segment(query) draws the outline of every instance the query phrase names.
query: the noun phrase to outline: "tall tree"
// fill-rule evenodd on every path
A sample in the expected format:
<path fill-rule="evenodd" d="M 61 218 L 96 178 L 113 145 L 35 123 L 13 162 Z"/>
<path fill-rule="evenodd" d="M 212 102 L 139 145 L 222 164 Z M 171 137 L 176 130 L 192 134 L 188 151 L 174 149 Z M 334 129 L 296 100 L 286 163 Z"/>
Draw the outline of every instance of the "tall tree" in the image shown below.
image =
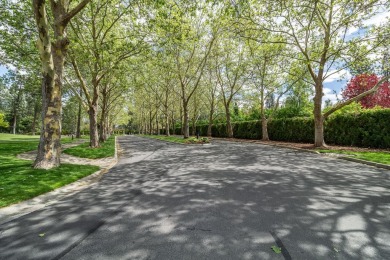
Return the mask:
<path fill-rule="evenodd" d="M 314 145 L 318 147 L 325 146 L 324 137 L 324 121 L 329 114 L 343 106 L 350 103 L 336 104 L 334 108 L 323 113 L 322 108 L 323 86 L 324 81 L 330 76 L 343 70 L 347 65 L 344 61 L 350 52 L 349 51 L 361 42 L 366 41 L 362 36 L 351 38 L 348 31 L 351 27 L 361 25 L 363 21 L 374 14 L 380 2 L 376 0 L 365 1 L 361 0 L 335 0 L 317 1 L 305 0 L 298 3 L 293 1 L 266 1 L 262 5 L 258 5 L 257 1 L 250 1 L 249 5 L 244 4 L 241 15 L 246 22 L 250 22 L 251 26 L 244 30 L 263 30 L 268 31 L 280 36 L 280 40 L 272 42 L 282 42 L 291 46 L 291 49 L 299 52 L 303 56 L 291 55 L 291 58 L 296 59 L 298 56 L 306 65 L 307 69 L 311 76 L 311 81 L 315 90 L 313 111 L 315 124 L 315 136 Z M 382 42 L 379 42 L 360 55 L 366 55 L 374 50 Z M 257 40 L 262 42 L 262 38 Z"/>
<path fill-rule="evenodd" d="M 61 131 L 61 114 L 62 106 L 61 101 L 64 61 L 70 41 L 67 37 L 66 29 L 71 19 L 81 11 L 91 0 L 83 0 L 73 7 L 69 0 L 50 0 L 50 19 L 48 19 L 48 13 L 46 10 L 46 0 L 32 0 L 34 15 L 38 32 L 38 40 L 37 44 L 42 65 L 42 103 L 43 103 L 41 135 L 36 159 L 34 163 L 34 168 L 49 169 L 60 165 L 61 143 L 60 144 Z"/>
<path fill-rule="evenodd" d="M 228 138 L 233 138 L 233 129 L 231 121 L 231 106 L 233 99 L 237 93 L 241 90 L 248 78 L 247 71 L 247 59 L 246 55 L 247 51 L 243 41 L 236 40 L 232 38 L 228 37 L 223 42 L 221 41 L 218 46 L 219 54 L 215 59 L 216 65 L 216 71 L 217 83 L 220 89 L 223 103 L 225 110 L 227 134 Z"/>
<path fill-rule="evenodd" d="M 158 35 L 161 48 L 167 49 L 169 54 L 172 55 L 175 65 L 175 73 L 179 83 L 179 95 L 182 103 L 183 125 L 183 132 L 184 138 L 189 138 L 189 104 L 195 92 L 198 88 L 204 73 L 207 62 L 219 31 L 219 26 L 217 22 L 217 18 L 220 12 L 216 4 L 206 1 L 186 1 L 178 2 L 168 0 L 164 7 L 158 15 Z"/>
<path fill-rule="evenodd" d="M 86 10 L 71 23 L 72 35 L 75 43 L 72 47 L 72 52 L 70 56 L 70 60 L 75 74 L 83 91 L 84 97 L 79 99 L 84 101 L 88 111 L 90 123 L 90 145 L 93 149 L 99 146 L 99 129 L 98 125 L 99 105 L 99 101 L 101 94 L 106 92 L 101 91 L 103 81 L 106 87 L 110 84 L 107 79 L 112 71 L 116 69 L 127 59 L 139 53 L 143 40 L 139 33 L 140 23 L 136 17 L 136 3 L 131 2 L 99 0 L 91 3 Z M 75 88 L 74 94 L 78 95 Z M 105 140 L 104 135 L 100 140 Z M 103 116 L 107 115 L 105 110 Z"/>

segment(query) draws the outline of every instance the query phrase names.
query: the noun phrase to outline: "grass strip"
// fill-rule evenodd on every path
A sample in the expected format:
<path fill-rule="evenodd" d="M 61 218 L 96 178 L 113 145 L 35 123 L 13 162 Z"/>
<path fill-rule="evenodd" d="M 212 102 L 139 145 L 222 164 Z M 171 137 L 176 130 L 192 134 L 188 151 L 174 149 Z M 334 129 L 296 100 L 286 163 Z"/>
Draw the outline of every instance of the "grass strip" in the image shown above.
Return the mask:
<path fill-rule="evenodd" d="M 77 146 L 66 149 L 62 152 L 73 156 L 83 158 L 96 159 L 109 157 L 113 157 L 115 154 L 115 136 L 111 136 L 106 142 L 102 143 L 100 147 L 96 148 L 90 148 L 89 146 L 89 142 L 83 143 Z"/>
<path fill-rule="evenodd" d="M 61 166 L 50 170 L 32 169 L 30 161 L 16 159 L 11 157 L 0 156 L 0 207 L 8 206 L 8 205 L 32 198 L 41 194 L 51 191 L 89 175 L 99 170 L 98 166 L 83 165 L 61 164 Z"/>
<path fill-rule="evenodd" d="M 353 157 L 354 158 L 360 159 L 372 162 L 380 163 L 388 165 L 390 165 L 390 153 L 388 152 L 357 152 L 342 150 L 324 150 L 320 149 L 322 150 L 316 150 L 322 153 L 333 153 L 349 155 Z"/>

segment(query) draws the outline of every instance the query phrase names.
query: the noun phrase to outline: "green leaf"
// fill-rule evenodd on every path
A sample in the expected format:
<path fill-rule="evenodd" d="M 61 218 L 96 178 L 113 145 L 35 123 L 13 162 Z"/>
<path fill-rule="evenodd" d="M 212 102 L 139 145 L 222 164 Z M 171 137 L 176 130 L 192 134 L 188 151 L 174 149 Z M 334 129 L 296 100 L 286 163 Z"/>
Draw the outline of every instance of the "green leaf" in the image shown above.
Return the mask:
<path fill-rule="evenodd" d="M 41 233 L 40 232 L 39 237 L 44 237 L 45 235 L 45 233 Z"/>
<path fill-rule="evenodd" d="M 279 247 L 274 245 L 274 246 L 271 247 L 271 248 L 275 253 L 280 254 L 282 251 L 283 250 Z"/>

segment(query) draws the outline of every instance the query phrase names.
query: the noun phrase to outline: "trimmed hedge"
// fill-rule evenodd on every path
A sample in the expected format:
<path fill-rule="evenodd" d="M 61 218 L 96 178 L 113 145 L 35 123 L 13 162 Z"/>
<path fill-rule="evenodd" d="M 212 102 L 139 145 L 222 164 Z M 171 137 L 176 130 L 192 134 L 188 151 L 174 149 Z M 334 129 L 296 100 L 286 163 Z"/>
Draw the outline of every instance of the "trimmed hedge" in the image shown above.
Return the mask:
<path fill-rule="evenodd" d="M 325 141 L 331 144 L 348 145 L 364 147 L 381 148 L 390 148 L 390 109 L 382 109 L 378 110 L 369 110 L 356 114 L 340 114 L 329 118 L 326 123 L 325 132 Z"/>
<path fill-rule="evenodd" d="M 358 113 L 347 113 L 334 115 L 327 119 L 325 123 L 325 130 L 324 134 L 326 143 L 340 145 L 379 148 L 390 148 L 390 109 L 382 109 L 378 110 L 368 110 Z M 277 141 L 297 142 L 314 143 L 314 120 L 311 118 L 287 118 L 285 119 L 277 119 L 269 120 L 268 125 L 268 131 L 270 139 Z M 242 122 L 237 122 L 233 123 L 233 132 L 235 138 L 250 139 L 261 139 L 262 134 L 261 125 L 261 121 L 246 121 Z M 215 124 L 212 128 L 212 137 L 227 137 L 226 128 L 226 124 Z M 207 125 L 196 126 L 202 136 L 207 136 Z M 180 134 L 180 128 L 176 128 L 176 134 Z"/>
<path fill-rule="evenodd" d="M 287 141 L 307 143 L 314 142 L 314 120 L 311 118 L 288 118 L 284 119 L 276 119 L 268 121 L 268 128 L 269 138 L 272 140 L 283 141 Z"/>

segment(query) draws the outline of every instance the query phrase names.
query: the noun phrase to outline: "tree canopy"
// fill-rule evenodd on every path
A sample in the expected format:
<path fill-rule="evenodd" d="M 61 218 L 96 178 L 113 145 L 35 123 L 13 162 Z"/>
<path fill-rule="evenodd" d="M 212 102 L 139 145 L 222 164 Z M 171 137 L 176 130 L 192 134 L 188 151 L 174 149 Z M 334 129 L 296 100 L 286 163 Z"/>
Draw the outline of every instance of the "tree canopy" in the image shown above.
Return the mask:
<path fill-rule="evenodd" d="M 60 165 L 61 135 L 70 133 L 80 137 L 82 132 L 90 135 L 90 147 L 97 147 L 116 131 L 156 134 L 181 134 L 185 138 L 195 133 L 198 125 L 208 125 L 208 136 L 214 124 L 224 121 L 229 138 L 234 135 L 232 125 L 233 121 L 260 120 L 264 140 L 268 140 L 267 122 L 275 118 L 298 117 L 313 117 L 315 124 L 315 136 L 313 143 L 317 146 L 324 146 L 324 122 L 334 112 L 356 101 L 365 108 L 376 106 L 389 107 L 389 48 L 390 23 L 388 16 L 380 24 L 370 22 L 389 13 L 389 3 L 380 0 L 270 1 L 236 0 L 211 1 L 207 0 L 154 1 L 84 0 L 73 1 L 35 0 L 30 2 L 22 1 L 0 0 L 0 64 L 10 71 L 0 78 L 0 91 L 3 98 L 0 102 L 0 130 L 16 133 L 41 133 L 41 142 L 35 168 L 50 168 Z M 327 83 L 350 79 L 342 95 L 337 88 L 333 102 L 324 98 L 325 93 L 329 99 L 331 90 Z"/>

